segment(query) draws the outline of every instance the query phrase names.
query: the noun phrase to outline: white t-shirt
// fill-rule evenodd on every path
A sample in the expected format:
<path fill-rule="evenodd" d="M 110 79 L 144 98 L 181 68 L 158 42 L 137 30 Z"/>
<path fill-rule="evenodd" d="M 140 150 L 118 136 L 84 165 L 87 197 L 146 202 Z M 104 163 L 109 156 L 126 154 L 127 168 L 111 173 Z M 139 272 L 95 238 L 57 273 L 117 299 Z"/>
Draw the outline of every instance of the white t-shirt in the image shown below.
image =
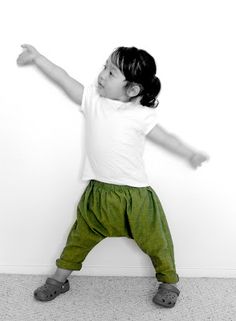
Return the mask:
<path fill-rule="evenodd" d="M 85 142 L 86 154 L 82 177 L 82 180 L 90 180 L 92 179 L 107 183 L 140 187 L 148 186 L 149 184 L 146 172 L 144 167 L 143 156 L 145 141 L 145 135 L 154 127 L 157 122 L 156 108 L 145 107 L 139 104 L 131 102 L 123 102 L 102 97 L 98 94 L 96 85 L 94 84 L 84 87 L 82 103 L 79 110 L 84 114 L 85 120 Z"/>

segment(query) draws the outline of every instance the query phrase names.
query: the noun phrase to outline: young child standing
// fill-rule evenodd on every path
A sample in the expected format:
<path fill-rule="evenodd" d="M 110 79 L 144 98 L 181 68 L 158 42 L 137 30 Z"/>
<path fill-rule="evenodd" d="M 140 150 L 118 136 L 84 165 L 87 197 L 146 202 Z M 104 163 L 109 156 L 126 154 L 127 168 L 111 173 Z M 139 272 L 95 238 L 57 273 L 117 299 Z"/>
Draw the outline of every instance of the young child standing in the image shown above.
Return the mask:
<path fill-rule="evenodd" d="M 176 286 L 179 278 L 176 272 L 172 240 L 167 221 L 159 199 L 155 192 L 149 184 L 143 162 L 144 143 L 146 135 L 155 142 L 183 156 L 195 168 L 207 160 L 207 156 L 186 146 L 176 137 L 168 133 L 157 124 L 155 108 L 158 104 L 157 97 L 160 91 L 161 85 L 156 75 L 156 66 L 154 58 L 145 51 L 132 47 L 119 47 L 109 56 L 103 69 L 98 76 L 96 83 L 86 87 L 71 77 L 61 68 L 50 61 L 36 50 L 32 45 L 21 45 L 25 50 L 20 54 L 17 60 L 18 65 L 34 64 L 52 80 L 62 87 L 71 99 L 80 105 L 80 109 L 86 119 L 86 156 L 84 170 L 82 179 L 89 182 L 80 200 L 77 210 L 77 218 L 69 234 L 66 245 L 59 258 L 56 262 L 57 268 L 54 275 L 46 280 L 44 285 L 35 290 L 34 295 L 37 300 L 48 301 L 69 290 L 69 283 L 68 278 L 72 271 L 81 269 L 83 261 L 91 249 L 106 237 L 116 237 L 121 236 L 134 239 L 140 248 L 150 257 L 156 272 L 156 278 L 161 283 L 153 300 L 157 304 L 169 308 L 174 306 L 180 292 Z"/>

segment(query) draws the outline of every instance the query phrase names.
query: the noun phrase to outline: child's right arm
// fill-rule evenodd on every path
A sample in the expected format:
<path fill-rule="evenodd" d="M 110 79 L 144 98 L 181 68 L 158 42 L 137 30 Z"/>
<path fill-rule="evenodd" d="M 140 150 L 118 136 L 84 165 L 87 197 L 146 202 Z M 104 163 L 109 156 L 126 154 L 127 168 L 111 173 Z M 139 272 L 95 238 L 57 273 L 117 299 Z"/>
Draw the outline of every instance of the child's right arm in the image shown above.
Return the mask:
<path fill-rule="evenodd" d="M 156 124 L 154 128 L 148 133 L 147 137 L 149 138 L 154 142 L 179 155 L 183 157 L 188 160 L 193 168 L 198 168 L 196 167 L 201 166 L 202 162 L 209 160 L 209 156 L 204 153 L 194 150 L 180 140 L 179 138 L 163 129 L 162 127 L 157 124 Z"/>
<path fill-rule="evenodd" d="M 17 60 L 17 65 L 26 65 L 32 63 L 36 65 L 42 72 L 61 87 L 73 101 L 81 105 L 82 101 L 83 92 L 84 88 L 83 85 L 76 80 L 69 76 L 65 70 L 51 62 L 44 56 L 39 53 L 33 46 L 25 44 L 21 47 L 27 49 L 20 54 Z"/>

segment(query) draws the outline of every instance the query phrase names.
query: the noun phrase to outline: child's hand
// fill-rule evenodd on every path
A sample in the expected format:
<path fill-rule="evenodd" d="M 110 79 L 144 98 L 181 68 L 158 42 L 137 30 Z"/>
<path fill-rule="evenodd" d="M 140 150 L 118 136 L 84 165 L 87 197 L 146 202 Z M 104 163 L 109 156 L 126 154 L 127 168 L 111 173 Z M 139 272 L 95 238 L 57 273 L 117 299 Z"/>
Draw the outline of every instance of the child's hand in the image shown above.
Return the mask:
<path fill-rule="evenodd" d="M 20 54 L 17 60 L 17 64 L 20 65 L 24 65 L 32 63 L 35 58 L 41 54 L 32 46 L 27 44 L 23 44 L 25 45 L 21 45 L 21 47 L 27 49 Z"/>
<path fill-rule="evenodd" d="M 189 160 L 191 166 L 196 169 L 197 167 L 202 165 L 202 163 L 209 160 L 209 156 L 206 156 L 208 155 L 201 153 L 198 152 L 194 153 L 192 157 Z"/>

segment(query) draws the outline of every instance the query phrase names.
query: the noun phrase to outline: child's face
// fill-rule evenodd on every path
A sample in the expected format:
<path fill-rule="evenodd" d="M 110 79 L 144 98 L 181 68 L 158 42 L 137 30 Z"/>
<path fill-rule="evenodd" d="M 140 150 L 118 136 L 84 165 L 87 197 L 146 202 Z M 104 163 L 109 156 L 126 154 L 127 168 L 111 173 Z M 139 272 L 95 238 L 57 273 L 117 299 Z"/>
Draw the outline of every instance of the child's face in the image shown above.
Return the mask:
<path fill-rule="evenodd" d="M 100 96 L 111 99 L 116 100 L 127 102 L 130 98 L 127 94 L 127 92 L 125 86 L 127 83 L 124 76 L 121 72 L 111 61 L 110 56 L 109 58 L 106 62 L 106 64 L 103 69 L 98 76 L 98 92 Z"/>

